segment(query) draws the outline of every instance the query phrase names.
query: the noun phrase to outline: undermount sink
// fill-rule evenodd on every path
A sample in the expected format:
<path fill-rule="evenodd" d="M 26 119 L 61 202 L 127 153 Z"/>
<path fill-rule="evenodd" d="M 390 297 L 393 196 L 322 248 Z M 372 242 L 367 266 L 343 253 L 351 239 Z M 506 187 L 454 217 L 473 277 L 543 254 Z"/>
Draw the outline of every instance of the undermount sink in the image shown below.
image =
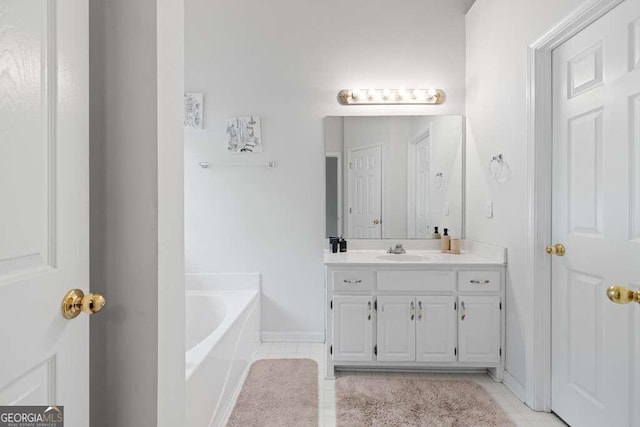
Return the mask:
<path fill-rule="evenodd" d="M 405 254 L 390 254 L 386 255 L 378 256 L 377 259 L 389 261 L 406 262 L 423 261 L 428 259 L 432 259 L 435 257 L 428 256 L 424 256 Z"/>

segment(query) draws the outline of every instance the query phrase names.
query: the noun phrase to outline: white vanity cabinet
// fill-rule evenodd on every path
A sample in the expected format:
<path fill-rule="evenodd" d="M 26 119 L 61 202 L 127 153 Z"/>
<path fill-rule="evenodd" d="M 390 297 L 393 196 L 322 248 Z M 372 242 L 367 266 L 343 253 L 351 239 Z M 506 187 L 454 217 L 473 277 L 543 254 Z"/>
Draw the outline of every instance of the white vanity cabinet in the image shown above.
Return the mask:
<path fill-rule="evenodd" d="M 460 256 L 460 260 L 473 259 L 474 263 L 370 263 L 326 262 L 327 334 L 327 378 L 334 378 L 335 369 L 379 369 L 426 370 L 487 369 L 497 381 L 501 381 L 504 368 L 504 264 L 490 261 L 484 263 L 476 258 Z"/>
<path fill-rule="evenodd" d="M 376 305 L 378 309 L 377 324 L 377 346 L 374 350 L 378 361 L 414 361 L 416 344 L 415 341 L 415 298 L 410 296 L 378 296 Z"/>
<path fill-rule="evenodd" d="M 331 310 L 333 319 L 332 323 L 333 347 L 332 352 L 338 360 L 347 361 L 373 361 L 373 329 L 373 307 L 374 301 L 372 296 L 335 295 L 330 303 L 332 306 Z"/>
<path fill-rule="evenodd" d="M 499 296 L 459 295 L 460 310 L 458 324 L 459 361 L 464 362 L 499 362 L 501 354 L 501 330 L 500 326 L 501 314 L 501 300 Z"/>
<path fill-rule="evenodd" d="M 455 298 L 451 296 L 384 296 L 377 296 L 377 348 L 373 350 L 377 355 L 377 361 L 415 361 L 422 362 L 455 361 L 456 347 L 456 321 Z"/>
<path fill-rule="evenodd" d="M 455 362 L 457 351 L 457 304 L 453 295 L 447 296 L 423 296 L 417 297 L 417 304 L 418 314 L 416 320 L 416 362 Z"/>

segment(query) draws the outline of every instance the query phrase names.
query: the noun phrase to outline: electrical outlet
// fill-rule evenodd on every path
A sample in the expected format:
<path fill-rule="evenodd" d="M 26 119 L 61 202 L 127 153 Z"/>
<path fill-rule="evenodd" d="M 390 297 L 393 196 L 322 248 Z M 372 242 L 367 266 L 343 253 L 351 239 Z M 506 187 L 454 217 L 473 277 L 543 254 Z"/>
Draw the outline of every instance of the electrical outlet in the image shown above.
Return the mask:
<path fill-rule="evenodd" d="M 488 218 L 493 218 L 494 214 L 494 209 L 493 202 L 491 201 L 487 201 L 486 203 L 485 210 L 487 219 Z"/>

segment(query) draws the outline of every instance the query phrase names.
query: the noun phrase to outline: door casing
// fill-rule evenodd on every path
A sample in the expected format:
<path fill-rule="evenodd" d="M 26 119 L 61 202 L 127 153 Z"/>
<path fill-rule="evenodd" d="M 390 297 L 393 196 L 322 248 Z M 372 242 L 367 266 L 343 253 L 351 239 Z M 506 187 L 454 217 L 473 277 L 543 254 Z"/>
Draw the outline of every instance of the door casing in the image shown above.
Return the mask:
<path fill-rule="evenodd" d="M 551 259 L 545 252 L 545 246 L 551 243 L 552 229 L 552 160 L 553 138 L 552 104 L 553 100 L 552 83 L 552 51 L 626 0 L 594 0 L 580 7 L 530 45 L 528 51 L 527 90 L 527 194 L 529 217 L 527 235 L 526 286 L 534 290 L 533 308 L 534 315 L 533 330 L 533 352 L 527 360 L 526 403 L 535 410 L 550 412 L 551 405 Z M 630 408 L 632 424 L 640 421 L 640 407 Z M 640 357 L 640 339 L 633 337 L 635 353 L 636 358 Z M 633 373 L 635 383 L 640 385 L 640 368 Z M 634 325 L 640 325 L 640 314 L 634 309 Z M 638 401 L 640 392 L 637 388 L 631 401 Z"/>

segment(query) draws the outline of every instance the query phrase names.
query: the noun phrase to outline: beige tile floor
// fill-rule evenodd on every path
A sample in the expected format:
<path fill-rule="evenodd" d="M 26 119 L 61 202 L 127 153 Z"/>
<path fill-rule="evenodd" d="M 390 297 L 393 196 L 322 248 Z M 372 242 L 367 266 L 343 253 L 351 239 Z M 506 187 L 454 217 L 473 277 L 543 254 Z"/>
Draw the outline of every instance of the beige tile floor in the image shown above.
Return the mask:
<path fill-rule="evenodd" d="M 514 422 L 518 426 L 534 426 L 538 427 L 549 426 L 566 426 L 563 422 L 553 414 L 536 412 L 526 406 L 502 384 L 494 382 L 487 374 L 478 373 L 472 374 L 442 374 L 420 373 L 393 373 L 371 372 L 353 372 L 357 375 L 382 376 L 396 376 L 434 378 L 460 378 L 473 380 L 484 388 Z M 324 379 L 324 345 L 319 343 L 263 343 L 257 353 L 255 359 L 284 358 L 309 358 L 315 360 L 318 364 L 319 398 L 320 427 L 336 426 L 335 396 L 335 381 Z"/>

